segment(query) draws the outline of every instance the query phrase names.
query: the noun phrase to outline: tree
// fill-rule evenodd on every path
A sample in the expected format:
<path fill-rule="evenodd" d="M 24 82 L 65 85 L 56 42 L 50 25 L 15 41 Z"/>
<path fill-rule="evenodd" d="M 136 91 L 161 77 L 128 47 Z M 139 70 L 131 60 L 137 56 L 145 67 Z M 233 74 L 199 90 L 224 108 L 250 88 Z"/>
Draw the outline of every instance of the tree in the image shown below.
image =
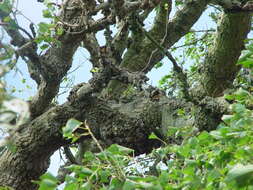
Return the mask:
<path fill-rule="evenodd" d="M 5 66 L 11 68 L 7 62 L 15 56 L 22 58 L 26 63 L 31 77 L 37 84 L 37 93 L 29 102 L 30 117 L 10 131 L 10 135 L 6 141 L 9 148 L 1 152 L 0 159 L 0 185 L 11 187 L 17 190 L 28 190 L 37 188 L 37 184 L 32 182 L 46 172 L 49 165 L 50 156 L 57 150 L 64 146 L 70 164 L 81 164 L 84 151 L 100 152 L 95 145 L 100 144 L 102 149 L 114 144 L 118 144 L 135 150 L 135 154 L 148 153 L 162 145 L 160 140 L 172 144 L 180 144 L 185 138 L 167 137 L 166 132 L 172 130 L 169 126 L 179 127 L 187 125 L 195 129 L 199 132 L 215 130 L 220 123 L 223 115 L 230 113 L 229 104 L 224 98 L 225 91 L 238 88 L 233 83 L 240 72 L 243 77 L 242 66 L 237 64 L 240 56 L 245 47 L 247 36 L 251 28 L 251 2 L 243 0 L 239 1 L 202 0 L 174 1 L 177 7 L 175 16 L 171 18 L 172 1 L 164 0 L 151 0 L 133 1 L 113 0 L 109 1 L 97 0 L 67 0 L 59 5 L 49 1 L 44 2 L 49 8 L 43 12 L 44 16 L 51 19 L 51 24 L 40 23 L 36 32 L 32 23 L 30 29 L 22 29 L 15 20 L 15 12 L 12 1 L 4 0 L 0 5 L 1 25 L 11 39 L 10 44 L 0 43 L 5 59 Z M 72 58 L 80 45 L 90 52 L 93 76 L 89 83 L 82 83 L 73 87 L 67 101 L 60 106 L 54 100 L 58 93 L 60 84 L 72 65 Z M 164 57 L 168 58 L 173 66 L 173 70 L 163 81 L 165 91 L 151 86 L 144 87 L 147 80 L 146 74 L 160 62 Z M 184 45 L 193 51 L 206 56 L 196 58 L 192 67 L 183 69 L 179 59 L 172 56 L 170 52 L 174 44 L 184 38 L 189 39 Z M 199 37 L 192 28 L 209 5 L 216 7 L 212 11 L 212 16 L 217 25 L 216 31 L 208 30 L 200 40 L 194 39 Z M 97 32 L 105 30 L 106 46 L 100 47 L 96 36 Z M 156 14 L 150 30 L 146 30 L 144 22 L 152 14 Z M 68 147 L 78 145 L 78 151 L 74 158 Z M 249 55 L 245 55 L 241 61 L 248 60 Z M 103 15 L 98 20 L 95 15 Z M 2 87 L 2 94 L 6 94 Z M 204 47 L 204 52 L 199 50 Z M 154 138 L 149 138 L 152 133 Z M 116 31 L 114 36 L 112 30 Z"/>

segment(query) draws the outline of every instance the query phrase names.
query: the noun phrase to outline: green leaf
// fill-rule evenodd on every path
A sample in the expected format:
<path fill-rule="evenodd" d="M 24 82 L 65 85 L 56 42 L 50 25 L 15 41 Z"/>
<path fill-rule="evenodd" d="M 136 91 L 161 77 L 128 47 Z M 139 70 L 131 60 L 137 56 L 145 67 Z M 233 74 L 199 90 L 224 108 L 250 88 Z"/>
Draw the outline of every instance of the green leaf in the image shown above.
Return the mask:
<path fill-rule="evenodd" d="M 151 139 L 155 139 L 159 140 L 160 138 L 156 136 L 156 135 L 153 131 L 149 136 L 148 138 Z"/>
<path fill-rule="evenodd" d="M 74 119 L 69 119 L 65 127 L 63 127 L 63 136 L 66 137 L 72 137 L 72 133 L 79 127 L 82 125 L 82 122 L 79 121 Z"/>
<path fill-rule="evenodd" d="M 243 187 L 247 186 L 248 185 L 252 185 L 253 183 L 253 166 L 252 164 L 246 165 L 236 164 L 228 173 L 226 179 L 225 179 L 227 183 L 228 183 L 233 180 L 235 180 L 238 186 Z"/>
<path fill-rule="evenodd" d="M 89 71 L 92 73 L 96 73 L 100 72 L 100 68 L 96 67 L 94 67 Z"/>
<path fill-rule="evenodd" d="M 66 174 L 65 181 L 67 184 L 75 183 L 78 183 L 78 179 L 73 176 L 67 175 Z"/>
<path fill-rule="evenodd" d="M 6 17 L 2 20 L 6 23 L 10 22 L 11 21 L 11 17 L 9 16 Z"/>
<path fill-rule="evenodd" d="M 106 170 L 102 170 L 99 172 L 100 178 L 100 182 L 104 183 L 108 183 L 109 182 L 109 178 L 111 174 L 110 171 Z"/>
<path fill-rule="evenodd" d="M 88 168 L 82 167 L 84 166 L 77 165 L 73 165 L 75 164 L 65 167 L 65 168 L 70 170 L 71 171 L 75 172 L 77 174 L 82 174 L 86 176 L 88 176 L 92 175 L 93 171 Z"/>
<path fill-rule="evenodd" d="M 55 177 L 51 174 L 49 173 L 47 173 L 45 174 L 40 177 L 41 181 L 35 183 L 38 183 L 40 185 L 39 190 L 55 190 L 55 189 L 57 186 L 58 181 L 56 177 Z"/>
<path fill-rule="evenodd" d="M 45 183 L 45 187 L 50 188 L 48 189 L 52 188 L 55 188 L 56 187 L 56 183 L 53 181 L 49 179 L 44 179 L 43 182 L 44 185 Z"/>
<path fill-rule="evenodd" d="M 46 33 L 49 29 L 49 25 L 48 24 L 44 22 L 41 22 L 38 24 L 39 28 L 39 32 L 43 34 L 44 33 Z"/>
<path fill-rule="evenodd" d="M 48 18 L 52 18 L 53 17 L 50 11 L 48 10 L 43 10 L 43 17 Z"/>
<path fill-rule="evenodd" d="M 163 66 L 163 63 L 161 62 L 159 62 L 155 64 L 154 68 L 158 69 L 159 68 Z"/>
<path fill-rule="evenodd" d="M 9 150 L 14 153 L 16 152 L 17 148 L 11 141 L 8 141 L 7 146 L 8 150 Z"/>
<path fill-rule="evenodd" d="M 121 190 L 135 190 L 136 189 L 135 186 L 136 183 L 130 180 L 126 180 L 123 186 L 123 189 Z"/>
<path fill-rule="evenodd" d="M 220 131 L 216 130 L 215 131 L 211 131 L 210 134 L 213 138 L 218 139 L 222 139 L 223 138 Z"/>
<path fill-rule="evenodd" d="M 169 179 L 169 175 L 166 171 L 162 171 L 161 175 L 159 177 L 159 181 L 162 186 L 162 187 L 166 187 L 166 186 L 168 183 Z"/>
<path fill-rule="evenodd" d="M 56 34 L 59 36 L 63 34 L 64 30 L 62 27 L 58 27 L 56 30 Z"/>
<path fill-rule="evenodd" d="M 86 151 L 84 154 L 84 161 L 88 162 L 94 160 L 95 159 L 95 155 L 91 152 L 90 151 Z"/>
<path fill-rule="evenodd" d="M 224 115 L 223 114 L 222 119 L 226 124 L 229 124 L 234 117 L 234 115 Z"/>
<path fill-rule="evenodd" d="M 0 190 L 15 190 L 13 188 L 5 186 L 3 187 L 4 186 L 0 186 Z"/>
<path fill-rule="evenodd" d="M 43 50 L 47 49 L 49 46 L 48 44 L 42 44 L 44 45 L 40 46 L 40 49 Z"/>
<path fill-rule="evenodd" d="M 179 147 L 178 152 L 180 154 L 186 158 L 190 155 L 192 149 L 190 145 L 188 143 L 187 145 Z"/>
<path fill-rule="evenodd" d="M 247 108 L 243 105 L 238 103 L 237 104 L 233 104 L 232 108 L 234 112 L 235 111 L 237 113 L 241 113 L 245 111 L 246 109 Z"/>
<path fill-rule="evenodd" d="M 82 185 L 80 189 L 83 190 L 91 190 L 92 188 L 92 184 L 89 182 L 87 182 L 83 184 Z"/>
<path fill-rule="evenodd" d="M 253 68 L 253 59 L 252 58 L 248 58 L 247 60 L 240 62 L 237 63 L 244 66 L 242 67 L 249 68 Z"/>
<path fill-rule="evenodd" d="M 125 147 L 115 144 L 112 145 L 108 148 L 107 149 L 108 151 L 114 154 L 128 155 L 129 154 L 134 152 L 134 150 L 129 148 Z"/>
<path fill-rule="evenodd" d="M 76 183 L 70 183 L 72 184 L 67 184 L 64 188 L 64 190 L 75 190 L 79 189 L 79 185 Z"/>
<path fill-rule="evenodd" d="M 236 97 L 232 94 L 233 95 L 227 94 L 224 96 L 225 99 L 230 100 L 234 100 L 235 98 Z"/>
<path fill-rule="evenodd" d="M 220 171 L 219 173 L 218 170 L 214 169 L 209 172 L 208 173 L 207 180 L 210 181 L 216 180 L 216 179 L 221 177 Z"/>
<path fill-rule="evenodd" d="M 110 189 L 114 190 L 115 189 L 122 189 L 123 183 L 122 181 L 116 178 L 112 178 L 110 184 Z"/>
<path fill-rule="evenodd" d="M 211 142 L 209 141 L 213 139 L 212 138 L 210 134 L 208 132 L 204 131 L 202 133 L 201 131 L 201 135 L 200 133 L 197 138 L 198 138 L 199 142 L 199 143 L 203 145 L 204 144 L 208 144 Z"/>
<path fill-rule="evenodd" d="M 10 13 L 12 9 L 11 2 L 8 0 L 2 0 L 0 4 L 0 10 L 4 12 L 5 14 L 9 14 Z"/>
<path fill-rule="evenodd" d="M 50 173 L 47 173 L 43 174 L 40 178 L 41 180 L 48 179 L 53 181 L 56 182 L 58 181 L 56 177 L 55 177 Z"/>
<path fill-rule="evenodd" d="M 180 116 L 184 116 L 185 114 L 185 110 L 183 109 L 177 109 L 177 115 Z"/>

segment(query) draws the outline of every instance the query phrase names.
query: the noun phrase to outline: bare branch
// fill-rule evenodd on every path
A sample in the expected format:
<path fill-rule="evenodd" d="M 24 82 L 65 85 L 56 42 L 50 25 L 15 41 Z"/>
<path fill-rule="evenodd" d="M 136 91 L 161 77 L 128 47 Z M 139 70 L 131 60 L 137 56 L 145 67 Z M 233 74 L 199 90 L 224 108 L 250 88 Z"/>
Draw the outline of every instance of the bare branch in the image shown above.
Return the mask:
<path fill-rule="evenodd" d="M 176 49 L 188 46 L 194 45 L 198 43 L 200 41 L 205 40 L 205 39 L 208 35 L 208 34 L 207 30 L 205 34 L 203 34 L 203 36 L 198 39 L 195 40 L 190 43 L 186 43 L 182 45 L 176 46 L 174 46 L 170 49 Z M 210 31 L 213 32 L 213 30 Z M 204 30 L 203 31 L 204 33 Z"/>
<path fill-rule="evenodd" d="M 191 1 L 186 1 L 183 8 L 177 12 L 173 19 L 168 23 L 167 31 L 167 35 L 165 41 L 164 47 L 170 48 L 173 44 L 174 44 L 183 36 L 188 32 L 193 25 L 199 18 L 202 14 L 206 7 L 209 1 L 210 0 L 193 0 Z M 162 56 L 159 51 L 153 57 L 151 61 L 152 64 L 154 65 L 158 62 L 163 58 L 163 54 Z"/>
<path fill-rule="evenodd" d="M 7 33 L 11 38 L 11 44 L 18 47 L 17 53 L 27 62 L 28 68 L 31 78 L 35 80 L 37 84 L 40 84 L 41 80 L 40 78 L 40 74 L 44 75 L 43 74 L 43 72 L 40 67 L 40 62 L 39 57 L 36 52 L 37 51 L 37 47 L 35 43 L 31 41 L 33 40 L 33 38 L 26 30 L 19 26 L 18 25 L 15 21 L 16 20 L 10 19 L 10 23 L 15 23 L 15 24 L 14 28 L 12 25 L 11 27 L 9 23 L 5 23 L 1 24 Z M 9 15 L 7 13 L 0 10 L 0 19 L 2 20 Z M 31 40 L 26 39 L 19 31 L 19 30 L 23 31 L 30 39 Z M 24 58 L 26 57 L 29 59 L 28 61 Z"/>
<path fill-rule="evenodd" d="M 125 9 L 124 2 L 126 1 L 122 0 L 111 0 L 112 8 L 114 9 L 115 15 L 119 18 L 117 19 L 122 20 L 126 14 Z"/>
<path fill-rule="evenodd" d="M 139 25 L 143 32 L 146 36 L 157 48 L 157 49 L 165 55 L 166 55 L 168 59 L 172 62 L 173 66 L 173 70 L 174 70 L 177 77 L 177 78 L 181 84 L 180 86 L 181 88 L 185 99 L 189 101 L 193 101 L 193 100 L 189 93 L 189 85 L 187 81 L 187 77 L 182 68 L 178 65 L 176 61 L 173 57 L 170 52 L 168 52 L 166 48 L 162 47 L 155 39 L 153 39 L 151 35 L 143 29 L 141 25 Z M 146 68 L 144 68 L 143 72 L 146 73 L 148 69 L 149 70 L 148 66 L 149 66 L 148 64 Z"/>
<path fill-rule="evenodd" d="M 107 11 L 108 10 L 110 6 L 109 2 L 104 2 L 102 3 L 101 3 L 94 8 L 95 9 L 88 14 L 92 15 L 96 15 L 100 10 L 105 11 Z"/>
<path fill-rule="evenodd" d="M 147 64 L 148 61 L 149 63 L 149 58 L 152 57 L 157 48 L 151 41 L 146 38 L 145 39 L 141 33 L 137 31 L 138 36 L 134 37 L 133 35 L 133 41 L 129 49 L 126 53 L 123 59 L 121 66 L 127 68 L 132 71 L 141 71 Z M 162 43 L 163 39 L 167 34 L 166 27 L 167 29 L 168 15 L 169 13 L 171 8 L 171 4 L 167 1 L 163 0 L 160 4 L 159 6 L 159 10 L 157 14 L 154 22 L 154 26 L 152 28 L 149 32 L 152 37 L 160 43 Z M 135 17 L 136 27 L 140 30 L 138 26 L 139 22 L 138 21 Z M 135 64 L 130 64 L 133 63 Z"/>
<path fill-rule="evenodd" d="M 18 30 L 12 27 L 10 27 L 8 23 L 6 24 L 2 25 L 5 30 L 7 33 L 12 39 L 12 45 L 20 47 L 26 43 L 27 43 L 28 40 L 24 38 Z M 1 10 L 0 11 L 0 19 L 2 20 L 9 15 L 5 12 Z M 11 21 L 15 22 L 14 20 Z"/>
<path fill-rule="evenodd" d="M 128 42 L 129 29 L 127 21 L 126 21 L 123 20 L 118 23 L 118 30 L 112 42 L 114 50 L 117 51 L 118 55 L 119 56 L 121 57 L 123 53 L 123 52 L 127 46 Z M 118 64 L 120 64 L 119 62 Z"/>
<path fill-rule="evenodd" d="M 72 153 L 69 147 L 68 146 L 64 146 L 64 153 L 66 156 L 66 157 L 69 161 L 70 162 L 72 163 L 70 164 L 82 164 L 78 162 L 75 157 Z"/>
<path fill-rule="evenodd" d="M 84 38 L 83 40 L 83 44 L 84 48 L 85 48 L 89 51 L 90 55 L 90 60 L 93 65 L 93 67 L 99 67 L 99 52 L 98 54 L 99 50 L 99 44 L 96 38 L 95 33 L 87 33 Z"/>

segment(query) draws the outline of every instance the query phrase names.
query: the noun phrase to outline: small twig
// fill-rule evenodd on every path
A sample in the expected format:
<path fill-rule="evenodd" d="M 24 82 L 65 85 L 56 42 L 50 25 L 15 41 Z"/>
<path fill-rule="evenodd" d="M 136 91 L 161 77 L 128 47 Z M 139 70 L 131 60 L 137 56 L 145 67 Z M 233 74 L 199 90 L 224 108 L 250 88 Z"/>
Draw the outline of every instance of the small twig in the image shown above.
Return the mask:
<path fill-rule="evenodd" d="M 207 33 L 205 34 L 201 37 L 202 38 L 197 39 L 190 43 L 188 43 L 181 45 L 170 48 L 172 49 L 176 49 L 188 46 L 194 45 L 200 41 L 205 39 L 208 33 Z"/>
<path fill-rule="evenodd" d="M 73 164 L 80 164 L 82 163 L 78 163 L 78 162 L 75 158 L 70 149 L 68 146 L 64 146 L 64 152 L 68 160 Z"/>
<path fill-rule="evenodd" d="M 113 41 L 112 35 L 111 37 L 112 31 L 110 30 L 110 26 L 106 26 L 105 29 L 104 35 L 105 35 L 106 42 L 106 46 L 108 46 L 111 50 L 112 46 L 112 39 Z"/>
<path fill-rule="evenodd" d="M 19 26 L 16 27 L 23 32 L 32 40 L 34 39 L 30 33 L 28 32 L 23 28 Z"/>
<path fill-rule="evenodd" d="M 104 150 L 94 135 L 90 129 L 90 128 L 86 120 L 85 121 L 85 127 L 90 135 L 91 135 L 92 139 L 93 139 L 100 150 L 102 153 Z M 105 155 L 105 156 L 108 160 L 107 155 Z"/>
<path fill-rule="evenodd" d="M 33 23 L 30 23 L 29 27 L 32 33 L 34 39 L 36 36 L 35 28 Z"/>
<path fill-rule="evenodd" d="M 29 32 L 28 32 L 23 28 L 17 25 L 15 27 L 23 32 L 32 40 L 33 40 L 33 38 Z M 1 22 L 0 21 L 0 25 L 8 27 L 10 24 L 9 23 Z"/>
<path fill-rule="evenodd" d="M 209 29 L 205 30 L 190 30 L 189 32 L 195 33 L 202 32 L 208 33 L 209 32 L 215 32 L 215 30 L 213 29 Z"/>
<path fill-rule="evenodd" d="M 105 158 L 107 161 L 109 165 L 114 166 L 114 165 L 109 159 L 107 155 L 104 151 L 104 150 L 94 135 L 90 129 L 89 124 L 88 126 L 86 119 L 85 121 L 85 127 L 90 135 L 91 135 L 92 138 L 95 142 L 98 147 L 105 157 Z M 117 162 L 112 158 L 111 158 L 114 162 L 116 166 L 114 167 L 116 167 L 116 171 L 120 172 L 118 173 L 120 178 L 125 179 L 125 175 L 122 169 L 118 164 L 118 162 Z"/>

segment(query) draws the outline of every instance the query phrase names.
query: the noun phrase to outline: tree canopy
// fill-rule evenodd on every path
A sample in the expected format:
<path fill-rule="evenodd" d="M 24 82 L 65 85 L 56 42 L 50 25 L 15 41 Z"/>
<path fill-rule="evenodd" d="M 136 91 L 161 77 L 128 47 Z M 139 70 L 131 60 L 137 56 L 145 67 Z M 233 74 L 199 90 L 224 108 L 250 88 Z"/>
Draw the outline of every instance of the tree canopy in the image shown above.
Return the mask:
<path fill-rule="evenodd" d="M 2 0 L 0 4 L 0 25 L 4 34 L 0 43 L 0 128 L 3 133 L 0 143 L 0 189 L 29 190 L 52 190 L 65 183 L 64 190 L 87 189 L 211 189 L 253 189 L 253 165 L 252 161 L 253 149 L 253 98 L 252 94 L 253 74 L 253 43 L 250 37 L 253 2 L 246 0 L 118 0 L 66 0 L 62 1 L 38 0 L 37 4 L 44 3 L 43 16 L 50 21 L 37 24 L 31 22 L 29 28 L 24 28 L 16 21 L 20 12 L 17 7 L 18 0 Z M 73 57 L 80 47 L 89 51 L 89 60 L 92 65 L 90 81 L 73 85 L 69 83 L 70 92 L 64 104 L 57 101 L 61 85 L 68 79 L 68 74 L 73 63 Z M 14 97 L 8 86 L 9 82 L 5 77 L 9 72 L 18 68 L 17 63 L 22 59 L 26 64 L 30 77 L 37 85 L 36 94 L 28 100 L 22 100 Z M 52 154 L 62 148 L 67 161 L 60 167 L 57 177 L 47 172 Z M 156 68 L 163 68 L 163 64 L 171 64 L 166 76 L 162 76 L 158 86 L 149 85 L 147 73 Z M 207 10 L 214 26 L 197 30 L 194 26 Z M 106 44 L 101 44 L 98 38 L 98 32 L 103 32 Z"/>

